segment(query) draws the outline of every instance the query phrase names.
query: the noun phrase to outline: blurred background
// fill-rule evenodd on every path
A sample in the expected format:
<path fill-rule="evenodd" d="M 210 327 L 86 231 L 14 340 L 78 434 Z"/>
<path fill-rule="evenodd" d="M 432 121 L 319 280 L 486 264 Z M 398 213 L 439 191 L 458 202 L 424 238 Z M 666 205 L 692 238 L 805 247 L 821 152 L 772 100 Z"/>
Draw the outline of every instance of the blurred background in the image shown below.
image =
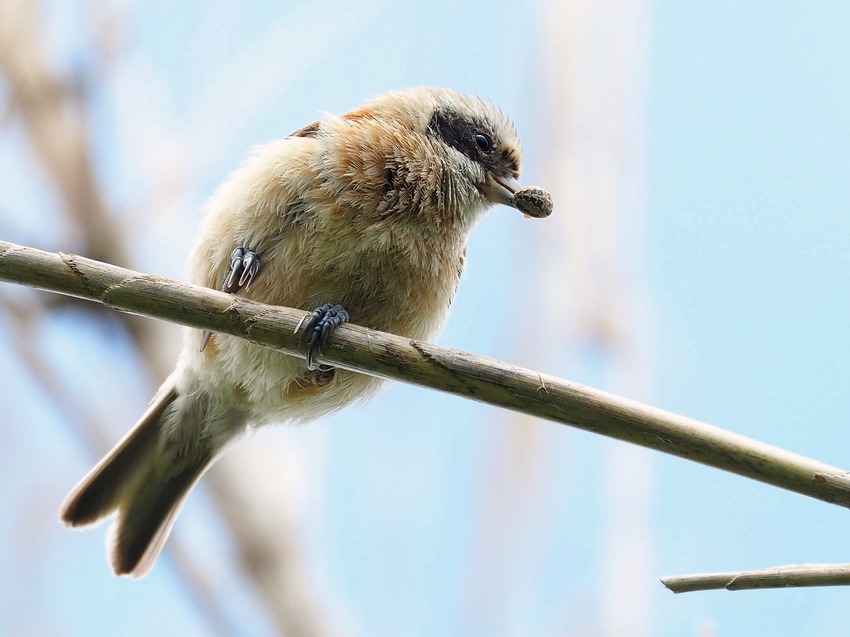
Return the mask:
<path fill-rule="evenodd" d="M 838 0 L 705 3 L 639 0 L 539 0 L 535 2 L 298 2 L 0 0 L 0 238 L 44 249 L 74 253 L 178 279 L 206 198 L 251 146 L 284 136 L 326 112 L 341 113 L 386 90 L 429 83 L 489 97 L 513 117 L 525 145 L 524 182 L 551 189 L 557 205 L 551 219 L 532 223 L 507 207 L 493 210 L 471 236 L 468 264 L 449 322 L 438 342 L 610 390 L 841 466 L 850 467 L 849 391 L 850 149 L 850 4 Z M 788 563 L 848 561 L 850 519 L 844 510 L 691 463 L 434 392 L 393 384 L 369 404 L 307 426 L 266 428 L 235 446 L 192 494 L 160 563 L 141 581 L 113 578 L 104 556 L 105 524 L 83 534 L 60 528 L 56 510 L 68 490 L 136 420 L 176 359 L 181 328 L 3 283 L 0 287 L 0 480 L 0 633 L 7 635 L 230 635 L 349 636 L 536 635 L 599 636 L 844 635 L 850 622 L 850 591 L 842 588 L 672 595 L 657 582 L 662 574 L 759 568 Z"/>

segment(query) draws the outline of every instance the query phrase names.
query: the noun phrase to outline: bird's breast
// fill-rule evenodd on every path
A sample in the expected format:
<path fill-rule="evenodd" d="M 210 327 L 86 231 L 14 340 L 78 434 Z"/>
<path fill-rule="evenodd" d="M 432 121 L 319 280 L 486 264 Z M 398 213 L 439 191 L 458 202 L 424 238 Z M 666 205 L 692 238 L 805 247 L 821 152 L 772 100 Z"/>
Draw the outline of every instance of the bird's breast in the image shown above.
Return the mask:
<path fill-rule="evenodd" d="M 454 294 L 463 264 L 463 245 L 433 241 L 396 228 L 389 230 L 373 228 L 336 243 L 337 249 L 332 257 L 323 260 L 324 276 L 313 292 L 313 302 L 323 298 L 325 302 L 341 303 L 349 310 L 352 322 L 379 330 L 392 332 L 410 338 L 427 339 L 433 336 L 442 323 Z"/>
<path fill-rule="evenodd" d="M 428 237 L 428 232 L 388 222 L 367 224 L 327 222 L 317 226 L 295 230 L 289 233 L 263 255 L 263 271 L 246 295 L 256 301 L 293 307 L 309 311 L 328 303 L 343 305 L 349 312 L 351 322 L 375 329 L 422 340 L 432 337 L 441 325 L 453 297 L 463 265 L 465 238 Z"/>

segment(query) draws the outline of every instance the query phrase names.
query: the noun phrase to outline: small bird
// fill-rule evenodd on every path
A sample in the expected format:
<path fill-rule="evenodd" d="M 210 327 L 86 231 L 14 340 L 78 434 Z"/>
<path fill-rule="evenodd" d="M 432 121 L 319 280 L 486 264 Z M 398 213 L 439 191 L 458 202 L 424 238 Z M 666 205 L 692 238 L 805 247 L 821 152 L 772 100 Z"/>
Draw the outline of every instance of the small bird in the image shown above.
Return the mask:
<path fill-rule="evenodd" d="M 114 573 L 143 576 L 153 565 L 191 488 L 231 440 L 249 428 L 275 422 L 312 420 L 375 394 L 382 380 L 315 362 L 336 326 L 347 321 L 421 341 L 431 338 L 444 321 L 465 264 L 467 235 L 486 210 L 494 204 L 513 206 L 529 217 L 548 217 L 553 206 L 546 190 L 520 187 L 521 149 L 514 126 L 499 109 L 485 101 L 450 90 L 423 87 L 387 93 L 341 116 L 326 116 L 260 149 L 221 185 L 208 203 L 202 231 L 188 261 L 189 281 L 258 301 L 313 311 L 302 332 L 309 346 L 305 361 L 231 336 L 187 328 L 177 365 L 134 428 L 74 488 L 61 506 L 60 519 L 73 528 L 90 524 L 118 511 L 107 544 Z"/>

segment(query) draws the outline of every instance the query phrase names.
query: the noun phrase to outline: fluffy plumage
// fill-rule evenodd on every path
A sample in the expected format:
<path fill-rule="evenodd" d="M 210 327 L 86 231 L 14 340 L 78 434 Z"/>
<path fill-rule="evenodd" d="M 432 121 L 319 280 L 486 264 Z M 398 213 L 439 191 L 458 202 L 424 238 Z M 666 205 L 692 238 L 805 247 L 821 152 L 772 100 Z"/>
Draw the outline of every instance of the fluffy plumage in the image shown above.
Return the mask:
<path fill-rule="evenodd" d="M 516 195 L 521 161 L 520 144 L 510 120 L 489 103 L 448 90 L 419 88 L 386 94 L 342 116 L 328 116 L 262 148 L 222 184 L 207 205 L 205 224 L 189 260 L 188 275 L 193 283 L 225 289 L 262 302 L 312 310 L 327 303 L 343 305 L 354 323 L 416 339 L 430 339 L 443 322 L 464 266 L 467 235 L 484 211 L 496 202 L 515 206 L 538 217 L 551 212 L 551 200 Z M 153 564 L 187 493 L 226 444 L 249 426 L 282 421 L 309 421 L 374 394 L 382 381 L 362 374 L 324 368 L 309 370 L 305 361 L 251 344 L 239 338 L 187 329 L 177 366 L 135 428 L 73 490 L 61 508 L 61 519 L 71 526 L 87 525 L 117 510 L 118 517 L 110 538 L 110 559 L 116 574 L 143 575 Z M 225 285 L 235 248 L 250 250 L 263 264 L 249 285 Z"/>

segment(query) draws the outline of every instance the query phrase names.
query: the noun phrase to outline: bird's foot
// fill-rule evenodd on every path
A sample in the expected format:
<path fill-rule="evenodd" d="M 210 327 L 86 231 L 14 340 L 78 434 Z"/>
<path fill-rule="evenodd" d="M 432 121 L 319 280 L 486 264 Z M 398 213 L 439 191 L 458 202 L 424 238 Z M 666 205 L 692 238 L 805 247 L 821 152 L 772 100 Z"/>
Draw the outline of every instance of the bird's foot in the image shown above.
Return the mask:
<path fill-rule="evenodd" d="M 243 247 L 237 247 L 231 254 L 231 262 L 223 283 L 220 289 L 224 292 L 235 294 L 242 289 L 248 290 L 260 271 L 261 261 L 254 251 Z M 200 351 L 204 351 L 212 336 L 212 332 L 204 330 Z"/>
<path fill-rule="evenodd" d="M 305 326 L 301 341 L 309 339 L 309 345 L 306 355 L 307 368 L 312 371 L 318 371 L 320 376 L 327 382 L 332 375 L 334 368 L 328 365 L 316 364 L 314 359 L 316 354 L 322 354 L 330 336 L 337 327 L 349 320 L 349 313 L 340 305 L 325 304 L 312 312 Z"/>
<path fill-rule="evenodd" d="M 235 294 L 244 287 L 245 290 L 249 289 L 259 272 L 261 267 L 261 262 L 259 258 L 253 250 L 242 247 L 237 247 L 231 254 L 231 262 L 223 284 L 221 290 L 222 291 Z"/>

